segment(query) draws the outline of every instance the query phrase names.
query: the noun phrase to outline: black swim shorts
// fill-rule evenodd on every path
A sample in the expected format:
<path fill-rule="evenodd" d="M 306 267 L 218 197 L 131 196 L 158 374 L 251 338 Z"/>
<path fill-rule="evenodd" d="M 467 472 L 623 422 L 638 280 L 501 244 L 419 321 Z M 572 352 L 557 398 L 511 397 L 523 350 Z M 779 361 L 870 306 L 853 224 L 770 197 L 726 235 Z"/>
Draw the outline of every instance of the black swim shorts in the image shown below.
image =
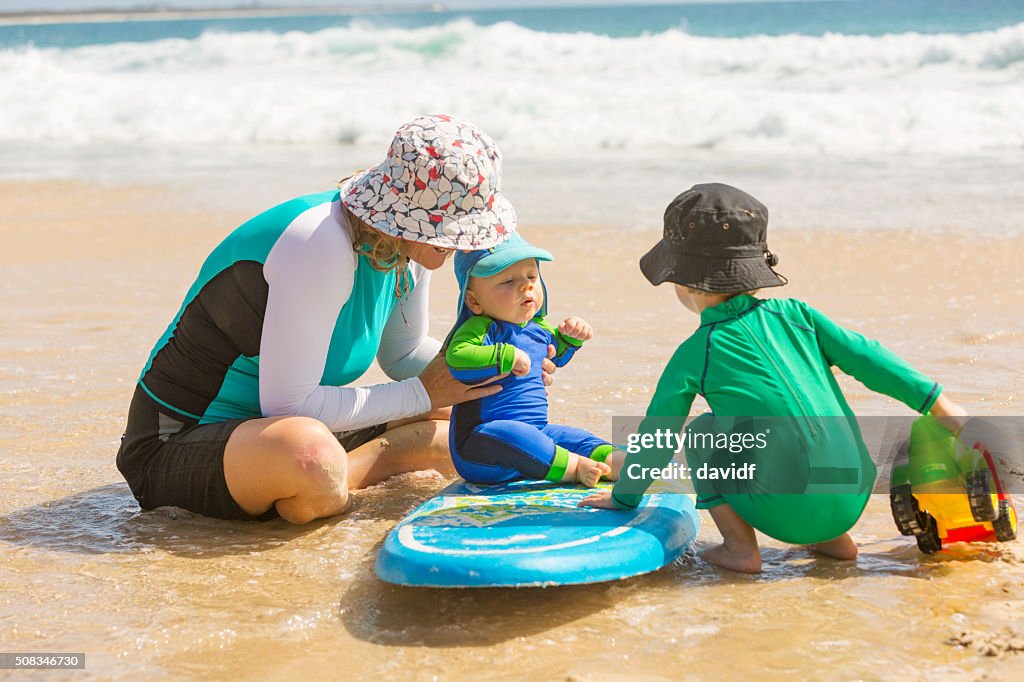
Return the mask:
<path fill-rule="evenodd" d="M 126 429 L 117 456 L 117 465 L 140 506 L 147 510 L 163 506 L 175 506 L 206 516 L 224 519 L 267 521 L 279 516 L 273 506 L 261 516 L 253 516 L 245 512 L 231 496 L 225 480 L 223 463 L 224 451 L 230 435 L 246 419 L 236 419 L 208 424 L 185 423 L 163 412 L 138 386 L 130 406 Z M 349 451 L 383 434 L 386 429 L 386 423 L 336 434 L 341 445 Z"/>

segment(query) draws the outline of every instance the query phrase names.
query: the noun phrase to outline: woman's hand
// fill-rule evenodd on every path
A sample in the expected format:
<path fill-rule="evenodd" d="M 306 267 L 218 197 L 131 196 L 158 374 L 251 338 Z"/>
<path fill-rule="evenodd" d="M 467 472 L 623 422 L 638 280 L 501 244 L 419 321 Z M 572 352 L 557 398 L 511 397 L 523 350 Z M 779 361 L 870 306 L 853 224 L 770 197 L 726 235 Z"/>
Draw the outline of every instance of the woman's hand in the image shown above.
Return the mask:
<path fill-rule="evenodd" d="M 542 379 L 546 388 L 553 384 L 553 375 L 557 368 L 552 359 L 556 354 L 556 349 L 554 345 L 548 345 L 548 357 L 542 360 Z"/>
<path fill-rule="evenodd" d="M 501 386 L 494 385 L 494 383 L 506 377 L 507 373 L 496 376 L 484 383 L 471 386 L 456 380 L 452 375 L 442 354 L 439 354 L 428 364 L 419 377 L 431 401 L 431 407 L 435 409 L 461 403 L 495 394 L 501 390 Z"/>

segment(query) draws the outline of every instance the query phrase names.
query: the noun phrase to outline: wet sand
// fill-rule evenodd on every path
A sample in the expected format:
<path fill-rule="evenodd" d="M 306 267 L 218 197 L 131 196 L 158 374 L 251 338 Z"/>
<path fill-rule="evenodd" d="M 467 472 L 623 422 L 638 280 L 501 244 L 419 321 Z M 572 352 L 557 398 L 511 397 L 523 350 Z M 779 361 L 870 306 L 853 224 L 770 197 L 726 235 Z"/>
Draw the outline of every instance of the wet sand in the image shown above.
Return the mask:
<path fill-rule="evenodd" d="M 766 540 L 764 575 L 748 577 L 712 569 L 690 553 L 656 574 L 612 584 L 552 589 L 459 591 L 398 589 L 377 581 L 372 571 L 376 548 L 400 516 L 446 483 L 435 473 L 408 474 L 361 493 L 353 514 L 297 529 L 280 520 L 266 524 L 221 522 L 170 509 L 141 514 L 114 466 L 114 456 L 136 375 L 209 249 L 248 214 L 188 205 L 160 186 L 109 186 L 62 182 L 0 182 L 0 286 L 3 292 L 0 386 L 0 651 L 86 652 L 87 666 L 75 679 L 236 677 L 329 679 L 366 675 L 422 679 L 492 678 L 497 679 L 783 679 L 1013 680 L 1024 674 L 1024 563 L 1022 543 L 960 547 L 926 558 L 893 527 L 886 498 L 876 496 L 854 534 L 863 552 L 855 565 L 814 558 L 806 551 Z M 771 242 L 791 283 L 784 294 L 805 299 L 846 325 L 879 339 L 944 384 L 949 394 L 977 414 L 1018 415 L 1024 390 L 1024 277 L 1019 270 L 1024 237 L 880 231 L 791 230 L 773 224 Z M 609 435 L 612 415 L 642 414 L 662 364 L 696 324 L 667 287 L 653 289 L 640 277 L 636 262 L 658 233 L 614 229 L 523 225 L 523 233 L 551 250 L 558 260 L 544 269 L 553 315 L 579 314 L 593 323 L 597 337 L 570 366 L 559 372 L 551 404 L 552 418 Z M 453 320 L 455 288 L 449 265 L 434 278 L 432 332 L 441 337 Z M 906 408 L 847 379 L 841 381 L 857 414 L 910 414 Z M 695 550 L 718 540 L 706 514 Z"/>

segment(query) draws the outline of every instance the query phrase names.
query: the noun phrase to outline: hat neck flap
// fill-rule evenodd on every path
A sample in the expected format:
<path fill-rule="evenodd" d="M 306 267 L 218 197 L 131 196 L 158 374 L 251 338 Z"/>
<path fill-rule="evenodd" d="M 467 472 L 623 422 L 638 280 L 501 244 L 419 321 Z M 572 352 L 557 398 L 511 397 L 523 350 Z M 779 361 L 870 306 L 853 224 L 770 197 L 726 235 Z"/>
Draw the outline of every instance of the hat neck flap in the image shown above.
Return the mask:
<path fill-rule="evenodd" d="M 484 249 L 472 252 L 472 255 L 464 260 L 461 267 L 456 269 L 456 276 L 459 288 L 459 295 L 456 321 L 447 336 L 442 346 L 442 350 L 446 350 L 456 330 L 474 315 L 465 302 L 465 296 L 472 270 L 491 250 Z M 543 277 L 540 272 L 540 261 L 537 260 L 538 275 L 540 278 L 543 295 L 543 303 L 534 317 L 546 317 L 548 310 L 548 293 Z"/>

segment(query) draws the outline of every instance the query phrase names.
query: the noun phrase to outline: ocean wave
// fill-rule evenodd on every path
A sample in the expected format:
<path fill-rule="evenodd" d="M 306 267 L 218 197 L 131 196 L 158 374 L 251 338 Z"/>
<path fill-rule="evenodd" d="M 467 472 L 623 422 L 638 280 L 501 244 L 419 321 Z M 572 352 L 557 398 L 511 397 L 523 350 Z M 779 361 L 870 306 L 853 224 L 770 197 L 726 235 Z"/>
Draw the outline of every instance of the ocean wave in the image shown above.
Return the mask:
<path fill-rule="evenodd" d="M 75 143 L 330 143 L 385 144 L 401 121 L 419 113 L 447 111 L 476 122 L 496 137 L 507 151 L 554 153 L 610 148 L 665 151 L 700 148 L 781 153 L 967 153 L 1024 148 L 1024 24 L 972 34 L 858 36 L 846 35 L 716 38 L 691 36 L 680 29 L 631 38 L 532 31 L 508 22 L 483 27 L 459 19 L 444 25 L 411 29 L 381 28 L 365 21 L 315 32 L 207 32 L 196 38 L 94 45 L 68 49 L 25 47 L 0 50 L 0 141 Z"/>

